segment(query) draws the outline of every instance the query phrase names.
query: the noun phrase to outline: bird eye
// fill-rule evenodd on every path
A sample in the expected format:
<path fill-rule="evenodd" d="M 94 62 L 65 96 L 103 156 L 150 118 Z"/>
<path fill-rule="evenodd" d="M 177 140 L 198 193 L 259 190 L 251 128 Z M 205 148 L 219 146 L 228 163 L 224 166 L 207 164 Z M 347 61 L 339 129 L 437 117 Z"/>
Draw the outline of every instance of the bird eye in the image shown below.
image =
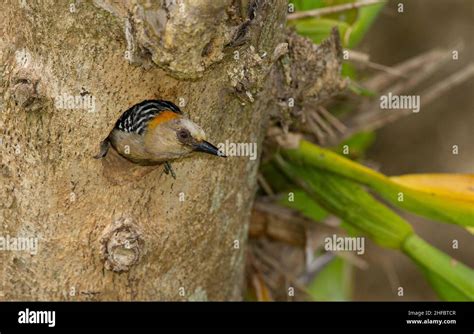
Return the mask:
<path fill-rule="evenodd" d="M 190 136 L 189 132 L 187 130 L 183 129 L 178 132 L 178 135 L 180 139 L 188 139 Z"/>

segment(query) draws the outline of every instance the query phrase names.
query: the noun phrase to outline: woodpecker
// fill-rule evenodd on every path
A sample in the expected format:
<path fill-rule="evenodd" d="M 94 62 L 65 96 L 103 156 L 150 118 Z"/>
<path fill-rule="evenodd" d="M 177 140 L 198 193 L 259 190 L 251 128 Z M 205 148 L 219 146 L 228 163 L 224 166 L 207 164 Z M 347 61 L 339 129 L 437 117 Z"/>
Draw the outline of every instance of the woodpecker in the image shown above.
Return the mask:
<path fill-rule="evenodd" d="M 195 151 L 225 157 L 217 147 L 206 141 L 206 134 L 202 128 L 184 116 L 181 110 L 172 102 L 161 100 L 146 100 L 131 107 L 123 113 L 106 139 L 101 142 L 99 154 L 94 157 L 98 159 L 106 156 L 111 145 L 123 158 L 140 165 L 148 165 L 165 164 L 165 173 L 171 173 L 176 178 L 169 161 L 184 157 Z"/>

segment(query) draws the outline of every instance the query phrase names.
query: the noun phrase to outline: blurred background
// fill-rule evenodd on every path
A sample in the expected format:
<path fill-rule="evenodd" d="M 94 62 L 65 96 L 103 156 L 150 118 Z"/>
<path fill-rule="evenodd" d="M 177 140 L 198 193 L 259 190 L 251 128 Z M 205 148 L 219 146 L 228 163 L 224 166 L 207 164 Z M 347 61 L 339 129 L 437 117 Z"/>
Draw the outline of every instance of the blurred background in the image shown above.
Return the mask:
<path fill-rule="evenodd" d="M 384 174 L 393 175 L 415 173 L 474 173 L 474 79 L 471 78 L 440 97 L 426 107 L 422 106 L 422 112 L 398 120 L 377 131 L 374 143 L 368 152 L 368 159 L 375 161 Z M 370 55 L 372 61 L 386 65 L 393 65 L 416 55 L 435 48 L 453 48 L 461 43 L 464 47 L 457 61 L 448 62 L 446 66 L 428 81 L 425 85 L 441 80 L 474 60 L 474 1 L 466 0 L 413 0 L 404 2 L 404 13 L 397 13 L 397 4 L 403 1 L 390 1 L 380 14 L 358 49 Z M 354 292 L 354 300 L 387 300 L 394 299 L 394 292 L 387 288 L 391 286 L 390 279 L 396 286 L 404 286 L 405 300 L 437 300 L 436 295 L 416 266 L 405 255 L 375 246 L 370 241 L 365 258 L 370 265 L 366 270 L 356 270 L 356 282 Z M 454 225 L 444 224 L 433 224 L 417 216 L 404 214 L 419 234 L 445 252 L 452 255 L 469 266 L 474 268 L 474 245 L 472 238 L 466 230 Z M 460 150 L 458 155 L 452 155 L 452 145 L 458 145 Z M 459 240 L 459 249 L 454 250 L 451 243 L 455 239 Z"/>
<path fill-rule="evenodd" d="M 389 176 L 420 173 L 474 173 L 474 42 L 474 0 L 429 0 L 387 1 L 385 5 L 375 5 L 305 17 L 296 17 L 300 13 L 371 0 L 293 0 L 296 16 L 289 15 L 289 26 L 318 45 L 328 37 L 333 26 L 339 27 L 343 49 L 356 51 L 342 65 L 342 75 L 348 79 L 347 90 L 327 103 L 314 114 L 314 110 L 302 110 L 303 118 L 290 125 L 289 129 L 321 147 L 342 155 L 341 145 L 348 144 L 351 150 L 349 158 Z M 324 252 L 324 238 L 333 235 L 359 235 L 350 229 L 357 225 L 345 224 L 354 214 L 370 221 L 371 205 L 361 210 L 358 205 L 345 207 L 353 199 L 336 194 L 328 203 L 342 201 L 341 210 L 332 211 L 324 205 L 326 194 L 312 195 L 287 173 L 280 174 L 272 161 L 280 153 L 272 153 L 267 164 L 264 159 L 261 169 L 260 187 L 250 226 L 250 243 L 247 265 L 248 298 L 260 300 L 440 300 L 473 300 L 469 292 L 461 298 L 454 290 L 472 291 L 474 256 L 473 236 L 462 223 L 448 224 L 432 221 L 396 208 L 391 204 L 384 203 L 412 225 L 416 234 L 429 243 L 467 266 L 462 283 L 443 277 L 455 290 L 428 281 L 423 273 L 439 254 L 423 255 L 425 264 L 416 263 L 406 250 L 377 245 L 369 237 L 365 238 L 365 252 L 362 256 L 347 252 Z M 420 113 L 410 112 L 394 120 L 385 115 L 398 111 L 380 112 L 379 94 L 392 90 L 404 95 L 421 95 Z M 357 117 L 373 109 L 386 121 L 374 128 L 367 128 L 365 121 L 357 123 Z M 423 59 L 418 67 L 403 74 L 393 74 L 398 65 L 422 55 Z M 297 167 L 301 163 L 286 156 L 297 176 L 312 167 L 317 174 L 325 169 L 316 164 Z M 326 182 L 323 174 L 298 176 L 320 185 Z M 292 204 L 284 197 L 295 187 L 301 191 L 297 196 L 301 202 Z M 466 197 L 462 201 L 469 200 L 473 179 L 464 184 Z M 451 259 L 444 262 L 446 271 L 459 270 Z M 375 85 L 373 78 L 382 76 L 388 85 Z M 426 55 L 435 50 L 440 53 L 434 58 Z M 379 199 L 374 189 L 363 188 Z M 452 51 L 457 51 L 459 59 L 453 59 Z M 463 79 L 453 83 L 453 79 L 464 75 Z M 429 90 L 435 98 L 428 102 Z M 440 90 L 433 89 L 444 85 L 449 88 Z M 458 149 L 458 154 L 453 154 L 454 144 Z M 458 248 L 453 248 L 453 241 L 458 242 Z M 315 152 L 321 152 L 315 144 Z M 377 222 L 383 225 L 387 219 Z M 307 120 L 316 116 L 312 123 Z"/>

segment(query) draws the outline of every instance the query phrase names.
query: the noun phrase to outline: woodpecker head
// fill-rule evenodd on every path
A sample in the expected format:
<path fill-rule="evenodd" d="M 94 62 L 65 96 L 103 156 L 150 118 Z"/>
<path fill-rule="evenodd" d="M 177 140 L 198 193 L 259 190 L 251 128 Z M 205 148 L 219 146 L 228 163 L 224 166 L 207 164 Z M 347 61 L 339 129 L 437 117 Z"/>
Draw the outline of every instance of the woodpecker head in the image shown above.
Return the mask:
<path fill-rule="evenodd" d="M 204 131 L 200 126 L 183 116 L 179 114 L 169 111 L 164 111 L 151 120 L 147 128 L 145 136 L 145 149 L 151 154 L 155 155 L 157 159 L 172 159 L 181 157 L 189 154 L 195 151 L 206 153 L 219 156 L 224 156 L 217 147 L 206 141 L 206 135 Z"/>

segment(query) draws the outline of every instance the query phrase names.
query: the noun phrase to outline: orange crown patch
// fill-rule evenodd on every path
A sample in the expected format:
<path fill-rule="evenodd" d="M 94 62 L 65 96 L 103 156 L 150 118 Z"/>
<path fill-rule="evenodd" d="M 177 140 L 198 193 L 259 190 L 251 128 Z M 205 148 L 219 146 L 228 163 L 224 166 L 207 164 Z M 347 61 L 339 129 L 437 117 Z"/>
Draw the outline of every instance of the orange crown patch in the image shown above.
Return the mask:
<path fill-rule="evenodd" d="M 181 117 L 180 116 L 180 115 L 174 112 L 170 111 L 163 111 L 153 118 L 150 122 L 148 128 L 151 129 L 155 128 L 157 126 L 162 123 L 167 122 L 173 119 Z"/>

